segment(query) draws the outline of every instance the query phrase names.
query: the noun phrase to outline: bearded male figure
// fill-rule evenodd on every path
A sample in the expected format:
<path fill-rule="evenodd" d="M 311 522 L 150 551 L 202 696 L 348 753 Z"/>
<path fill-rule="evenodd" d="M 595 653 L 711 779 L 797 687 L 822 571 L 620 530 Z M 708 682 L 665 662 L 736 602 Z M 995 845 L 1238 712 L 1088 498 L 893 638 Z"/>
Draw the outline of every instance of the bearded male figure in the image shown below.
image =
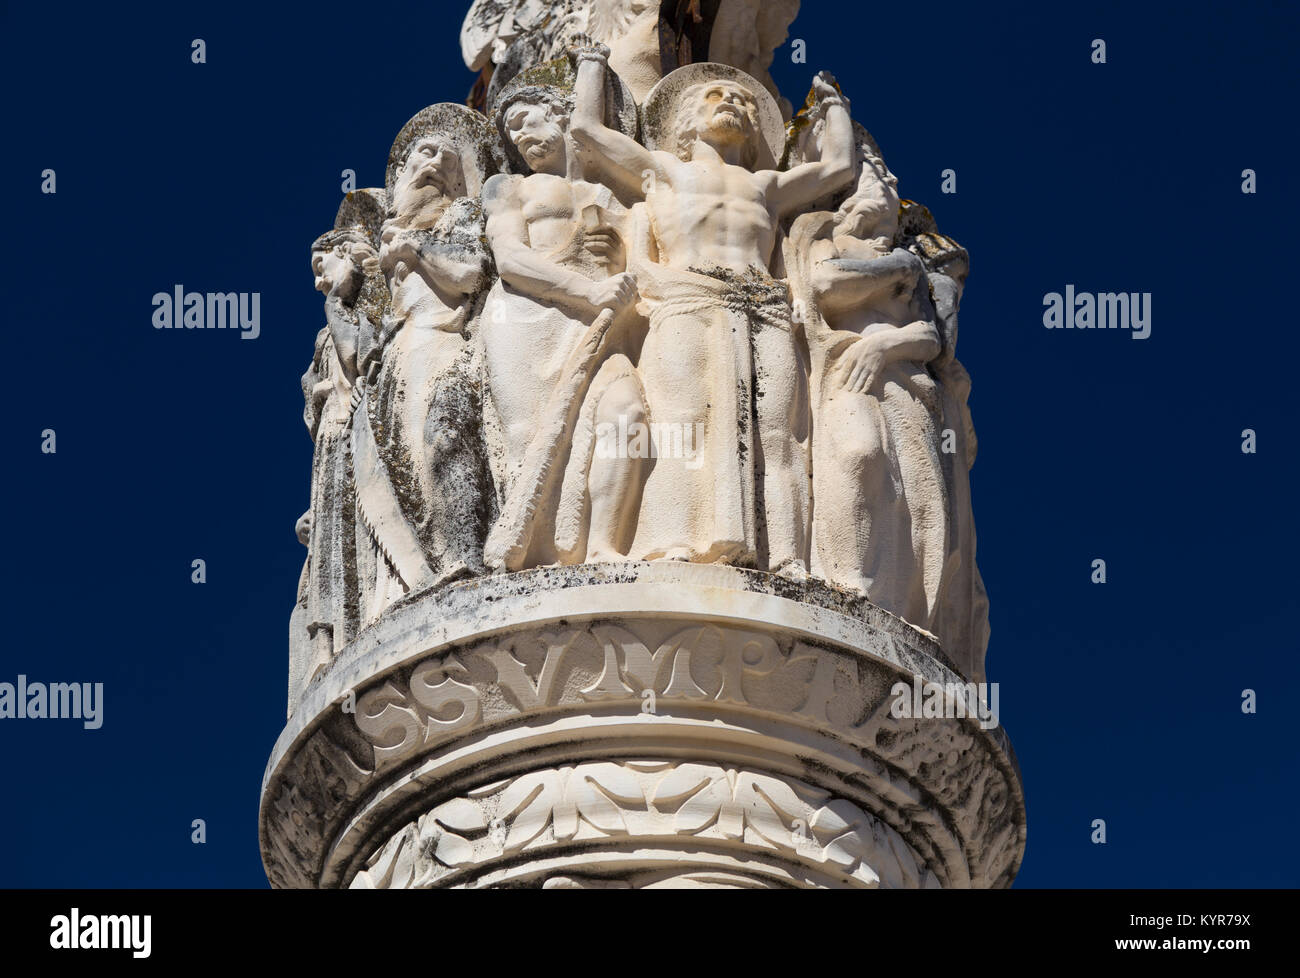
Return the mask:
<path fill-rule="evenodd" d="M 781 172 L 774 168 L 775 148 L 784 138 L 780 112 L 762 85 L 739 70 L 707 63 L 681 67 L 657 84 L 643 107 L 647 147 L 601 122 L 606 50 L 598 44 L 580 48 L 573 134 L 595 174 L 616 190 L 643 199 L 631 263 L 650 323 L 638 363 L 655 423 L 693 427 L 704 464 L 691 468 L 659 460 L 647 478 L 633 556 L 750 565 L 794 578 L 806 577 L 809 505 L 807 380 L 786 290 L 769 272 L 781 220 L 852 180 L 853 142 L 849 112 L 828 75 L 819 75 L 814 88 L 826 122 L 822 159 Z"/>
<path fill-rule="evenodd" d="M 379 261 L 391 292 L 391 312 L 365 366 L 365 415 L 353 424 L 358 514 L 368 530 L 375 553 L 376 580 L 365 620 L 371 621 L 403 594 L 482 572 L 481 548 L 492 511 L 492 496 L 480 434 L 480 396 L 467 340 L 475 305 L 490 279 L 491 261 L 482 242 L 483 219 L 475 196 L 485 175 L 495 169 L 489 132 L 481 117 L 462 106 L 444 103 L 421 110 L 400 132 L 390 154 L 386 180 L 390 218 L 383 224 Z"/>

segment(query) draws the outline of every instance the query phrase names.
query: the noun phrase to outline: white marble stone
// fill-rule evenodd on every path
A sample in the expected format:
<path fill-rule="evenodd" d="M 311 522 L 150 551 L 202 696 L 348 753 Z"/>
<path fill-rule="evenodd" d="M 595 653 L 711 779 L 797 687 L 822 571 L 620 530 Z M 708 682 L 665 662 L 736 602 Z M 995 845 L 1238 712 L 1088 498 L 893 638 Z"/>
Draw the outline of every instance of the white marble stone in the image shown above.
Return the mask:
<path fill-rule="evenodd" d="M 556 876 L 671 885 L 665 875 L 736 872 L 750 885 L 847 886 L 1003 886 L 1010 883 L 1024 847 L 1023 802 L 1014 758 L 1002 728 L 983 729 L 974 719 L 895 719 L 891 709 L 895 682 L 961 683 L 934 642 L 890 615 L 824 586 L 714 565 L 643 563 L 543 569 L 461 583 L 399 605 L 344 653 L 303 701 L 272 755 L 263 787 L 262 840 L 268 871 L 276 886 L 445 886 L 542 885 Z"/>
<path fill-rule="evenodd" d="M 482 73 L 468 105 L 440 102 L 417 112 L 395 137 L 382 188 L 351 193 L 311 253 L 326 316 L 302 390 L 314 450 L 309 507 L 295 527 L 308 552 L 290 622 L 289 719 L 265 773 L 261 820 L 263 858 L 273 885 L 372 888 L 535 886 L 548 889 L 1009 886 L 1024 850 L 1024 802 L 1013 753 L 983 687 L 989 604 L 977 567 L 969 471 L 976 453 L 969 378 L 956 357 L 957 317 L 969 259 L 922 205 L 901 198 L 880 149 L 830 75 L 820 72 L 794 118 L 767 71 L 799 4 L 721 0 L 698 11 L 634 0 L 476 0 L 461 31 L 463 57 Z"/>

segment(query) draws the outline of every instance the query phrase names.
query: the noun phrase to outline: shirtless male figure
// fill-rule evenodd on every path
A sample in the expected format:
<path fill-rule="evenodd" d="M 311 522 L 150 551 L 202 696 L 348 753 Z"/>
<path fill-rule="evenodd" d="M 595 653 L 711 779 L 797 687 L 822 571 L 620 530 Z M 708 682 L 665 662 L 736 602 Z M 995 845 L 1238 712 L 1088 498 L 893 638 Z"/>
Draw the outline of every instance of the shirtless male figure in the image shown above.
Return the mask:
<path fill-rule="evenodd" d="M 607 188 L 584 180 L 581 166 L 567 136 L 572 98 L 556 86 L 530 85 L 504 92 L 495 109 L 498 128 L 531 173 L 493 175 L 482 189 L 487 232 L 500 278 L 485 302 L 480 328 L 486 356 L 489 392 L 501 426 L 507 465 L 506 492 L 528 490 L 514 485 L 516 473 L 532 445 L 543 409 L 563 378 L 564 366 L 599 313 L 608 308 L 622 327 L 637 298 L 634 282 L 625 271 L 624 248 L 617 227 L 625 211 Z M 542 525 L 529 534 L 531 554 L 520 548 L 509 569 L 538 564 L 622 559 L 634 531 L 642 463 L 629 452 L 595 453 L 588 439 L 570 437 L 545 448 L 572 471 L 570 486 L 582 485 L 573 495 L 552 492 L 529 518 Z M 629 359 L 620 353 L 617 330 L 587 381 L 574 388 L 573 408 L 589 397 L 587 429 L 607 423 L 624 430 L 645 420 L 640 387 Z M 515 518 L 514 507 L 506 507 L 503 519 Z"/>
<path fill-rule="evenodd" d="M 846 186 L 854 177 L 854 138 L 848 109 L 827 73 L 814 80 L 815 113 L 825 116 L 822 158 L 784 171 L 755 168 L 772 154 L 762 140 L 759 98 L 770 98 L 755 80 L 723 65 L 689 65 L 666 77 L 647 100 L 650 115 L 660 88 L 668 95 L 661 131 L 671 125 L 672 152 L 648 148 L 602 123 L 606 50 L 595 44 L 579 47 L 572 133 L 590 170 L 622 195 L 645 202 L 656 258 L 632 266 L 651 321 L 639 364 L 654 420 L 700 425 L 707 461 L 696 473 L 653 471 L 647 482 L 636 556 L 750 565 L 799 579 L 808 573 L 808 382 L 784 284 L 772 281 L 769 270 L 781 220 Z M 675 92 L 677 72 L 704 79 Z"/>

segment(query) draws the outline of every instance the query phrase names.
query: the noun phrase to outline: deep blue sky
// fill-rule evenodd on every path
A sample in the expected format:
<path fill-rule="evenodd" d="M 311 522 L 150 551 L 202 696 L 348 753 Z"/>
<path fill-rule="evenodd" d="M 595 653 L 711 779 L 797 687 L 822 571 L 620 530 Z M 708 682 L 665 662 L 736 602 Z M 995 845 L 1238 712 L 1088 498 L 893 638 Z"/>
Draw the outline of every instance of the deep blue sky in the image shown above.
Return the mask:
<path fill-rule="evenodd" d="M 1280 0 L 1177 4 L 934 3 L 852 4 L 807 0 L 790 36 L 807 41 L 808 64 L 791 65 L 789 45 L 777 52 L 773 75 L 797 104 L 818 68 L 834 71 L 909 197 L 923 201 L 973 256 L 958 352 L 972 375 L 980 455 L 973 474 L 980 562 L 993 605 L 989 677 L 1001 683 L 1001 715 L 1019 755 L 1029 801 L 1029 843 L 1018 886 L 1296 886 L 1300 877 L 1294 834 L 1298 764 L 1291 701 L 1298 686 L 1296 568 L 1296 327 L 1293 313 L 1297 8 Z M 3 721 L 0 886 L 265 886 L 255 836 L 260 775 L 284 717 L 287 619 L 304 554 L 292 530 L 306 504 L 311 450 L 298 385 L 323 315 L 309 272 L 308 243 L 331 225 L 345 166 L 365 185 L 381 184 L 388 147 L 402 122 L 427 103 L 462 100 L 473 79 L 460 61 L 457 33 L 469 0 L 402 4 L 253 4 L 7 6 L 4 16 L 8 148 L 0 157 L 13 211 L 5 263 L 7 347 L 5 620 L 0 679 L 105 682 L 104 728 L 89 732 L 73 721 Z M 1082 290 L 1152 292 L 1153 336 L 1043 329 L 1042 296 L 1069 283 Z M 262 335 L 152 329 L 150 297 L 179 283 L 198 291 L 261 292 Z M 958 171 L 958 194 L 940 195 L 942 169 Z M 191 819 L 207 820 L 208 844 L 190 844 Z M 1092 819 L 1107 820 L 1109 844 L 1090 844 Z M 57 169 L 58 194 L 39 193 L 43 168 Z M 43 428 L 57 429 L 57 455 L 38 451 Z M 1107 560 L 1109 583 L 1089 583 L 1094 557 Z M 208 561 L 208 584 L 189 582 L 194 557 Z M 1258 195 L 1239 192 L 1245 167 L 1258 171 Z M 189 62 L 194 37 L 207 40 L 208 64 Z M 1241 714 L 1245 687 L 1258 691 L 1259 714 Z M 1258 455 L 1240 452 L 1245 427 L 1258 431 Z M 1109 63 L 1091 64 L 1090 43 L 1105 38 Z"/>

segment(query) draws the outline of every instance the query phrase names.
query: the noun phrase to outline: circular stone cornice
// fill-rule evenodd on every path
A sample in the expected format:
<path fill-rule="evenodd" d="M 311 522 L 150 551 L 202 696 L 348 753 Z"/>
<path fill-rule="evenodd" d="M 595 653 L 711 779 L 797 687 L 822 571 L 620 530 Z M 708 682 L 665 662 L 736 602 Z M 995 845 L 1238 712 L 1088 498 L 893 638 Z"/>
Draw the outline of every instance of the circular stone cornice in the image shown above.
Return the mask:
<path fill-rule="evenodd" d="M 959 685 L 963 682 L 932 638 L 863 600 L 814 582 L 792 582 L 764 573 L 714 565 L 656 562 L 539 569 L 484 578 L 405 598 L 350 644 L 299 701 L 271 756 L 263 782 L 261 832 L 267 874 L 276 886 L 346 886 L 378 843 L 420 813 L 489 782 L 521 776 L 541 764 L 555 766 L 614 758 L 671 758 L 675 763 L 703 760 L 795 778 L 847 800 L 904 835 L 947 885 L 1010 885 L 1024 849 L 1024 804 L 1015 757 L 1002 727 L 983 729 L 975 719 L 895 719 L 883 707 L 893 680 Z M 647 695 L 655 715 L 644 716 Z"/>

